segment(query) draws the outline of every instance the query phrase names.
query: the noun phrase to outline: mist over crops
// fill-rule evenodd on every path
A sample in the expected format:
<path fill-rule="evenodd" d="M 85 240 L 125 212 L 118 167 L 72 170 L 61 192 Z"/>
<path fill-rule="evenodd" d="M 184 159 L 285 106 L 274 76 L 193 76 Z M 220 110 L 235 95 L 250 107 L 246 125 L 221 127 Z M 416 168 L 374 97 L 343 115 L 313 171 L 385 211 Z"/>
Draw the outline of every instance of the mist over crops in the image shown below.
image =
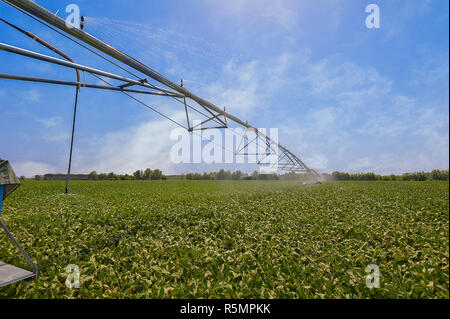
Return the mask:
<path fill-rule="evenodd" d="M 19 189 L 4 202 L 2 218 L 38 266 L 41 273 L 36 281 L 18 283 L 0 289 L 0 297 L 31 298 L 343 298 L 449 298 L 449 182 L 385 182 L 331 182 L 320 185 L 303 185 L 287 181 L 169 181 L 110 181 L 72 182 L 71 192 L 80 196 L 54 197 L 63 190 L 64 182 L 24 181 Z M 2 233 L 0 251 L 1 261 L 27 268 L 15 249 Z M 64 271 L 69 263 L 79 266 L 81 273 L 80 289 L 68 289 L 65 284 L 68 274 Z M 366 267 L 370 264 L 378 265 L 381 273 L 380 288 L 366 288 Z"/>

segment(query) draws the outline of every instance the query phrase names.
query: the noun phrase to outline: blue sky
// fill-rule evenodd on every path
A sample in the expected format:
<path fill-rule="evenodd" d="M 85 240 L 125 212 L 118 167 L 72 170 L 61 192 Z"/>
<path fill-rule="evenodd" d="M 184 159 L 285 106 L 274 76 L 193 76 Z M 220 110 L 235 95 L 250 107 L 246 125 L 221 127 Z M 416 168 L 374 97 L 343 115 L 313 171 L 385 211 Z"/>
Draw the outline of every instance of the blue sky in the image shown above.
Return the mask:
<path fill-rule="evenodd" d="M 88 1 L 38 0 L 37 3 L 65 18 L 65 6 L 75 2 L 87 18 L 86 31 L 130 54 L 177 83 L 182 77 L 188 89 L 218 105 L 226 105 L 228 111 L 261 128 L 279 128 L 279 141 L 296 153 L 310 166 L 324 172 L 339 170 L 353 172 L 372 171 L 383 174 L 436 169 L 448 169 L 449 154 L 449 19 L 448 1 L 340 1 L 336 0 L 312 1 L 221 0 L 149 1 Z M 119 93 L 82 89 L 80 97 L 74 156 L 74 172 L 92 171 L 130 173 L 143 167 L 160 168 L 166 173 L 215 171 L 219 168 L 253 170 L 251 166 L 205 164 L 175 165 L 170 162 L 170 150 L 174 143 L 168 138 L 174 125 Z M 67 162 L 74 94 L 73 88 L 0 80 L 0 157 L 10 159 L 18 174 L 27 176 L 50 172 L 64 172 Z M 52 43 L 73 57 L 79 63 L 121 74 L 119 70 L 0 2 L 0 16 Z M 0 51 L 0 72 L 67 80 L 75 80 L 74 71 Z M 49 51 L 4 24 L 0 24 L 0 42 L 51 55 Z M 143 97 L 146 102 L 180 121 L 184 121 L 182 105 L 157 97 Z M 366 6 L 370 3 L 379 4 L 382 26 L 378 29 L 365 28 Z M 96 79 L 86 75 L 86 82 L 98 83 Z"/>

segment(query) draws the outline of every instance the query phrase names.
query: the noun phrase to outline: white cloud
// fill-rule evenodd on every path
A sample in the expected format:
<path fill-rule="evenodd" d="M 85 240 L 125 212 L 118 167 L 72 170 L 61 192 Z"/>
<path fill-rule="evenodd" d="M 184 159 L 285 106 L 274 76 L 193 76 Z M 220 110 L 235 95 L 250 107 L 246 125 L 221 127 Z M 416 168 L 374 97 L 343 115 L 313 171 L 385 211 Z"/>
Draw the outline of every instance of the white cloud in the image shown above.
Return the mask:
<path fill-rule="evenodd" d="M 389 19 L 383 19 L 381 28 L 386 28 L 388 31 L 386 35 L 386 41 L 394 37 L 400 37 L 409 27 L 413 23 L 417 23 L 417 19 L 428 13 L 431 8 L 431 0 L 420 1 L 410 0 L 406 0 L 402 1 L 402 10 L 398 10 L 398 2 L 394 0 L 390 0 L 383 3 L 381 7 L 382 12 L 389 12 Z"/>
<path fill-rule="evenodd" d="M 43 125 L 44 127 L 49 128 L 58 126 L 62 120 L 62 118 L 60 117 L 42 118 L 40 118 L 36 117 L 36 121 L 37 121 Z"/>
<path fill-rule="evenodd" d="M 24 100 L 30 102 L 39 102 L 43 96 L 41 92 L 39 90 L 35 89 L 31 89 L 26 92 L 24 96 Z"/>
<path fill-rule="evenodd" d="M 321 171 L 325 170 L 329 167 L 330 161 L 330 160 L 325 154 L 317 153 L 313 153 L 315 154 L 306 155 L 305 159 L 303 160 L 309 164 L 306 164 L 315 169 Z"/>
<path fill-rule="evenodd" d="M 301 90 L 302 98 L 312 102 L 312 106 L 304 111 L 301 118 L 289 119 L 280 128 L 280 138 L 283 143 L 283 136 L 289 141 L 286 146 L 291 146 L 311 167 L 327 171 L 340 170 L 353 172 L 362 171 L 373 171 L 385 174 L 393 172 L 398 173 L 407 171 L 428 170 L 436 168 L 448 168 L 449 137 L 448 132 L 448 108 L 437 101 L 424 101 L 398 94 L 392 90 L 392 81 L 381 75 L 373 68 L 365 69 L 353 63 L 332 64 L 327 60 L 315 62 L 310 60 L 298 69 L 305 70 L 298 76 L 304 80 Z M 324 155 L 326 162 L 321 159 Z"/>
<path fill-rule="evenodd" d="M 35 116 L 31 116 L 46 129 L 41 136 L 45 141 L 50 142 L 56 142 L 65 141 L 69 139 L 71 135 L 69 130 L 64 125 L 63 118 L 59 117 L 54 117 L 46 118 Z"/>
<path fill-rule="evenodd" d="M 74 170 L 80 172 L 88 172 L 94 170 L 101 172 L 130 173 L 138 169 L 150 168 L 155 169 L 157 168 L 162 170 L 166 173 L 173 171 L 174 165 L 170 160 L 170 150 L 175 142 L 169 139 L 171 129 L 176 127 L 164 119 L 144 121 L 136 126 L 126 128 L 97 137 L 91 140 L 87 146 L 81 146 L 86 144 L 81 142 L 74 163 Z M 172 114 L 171 117 L 180 121 L 186 118 L 183 112 Z"/>
<path fill-rule="evenodd" d="M 269 22 L 274 22 L 278 25 L 284 28 L 289 28 L 293 26 L 297 20 L 297 11 L 292 9 L 297 3 L 293 1 L 267 0 L 230 0 L 228 1 L 207 1 L 206 4 L 211 7 L 211 11 L 216 16 L 220 15 L 225 16 L 231 16 L 234 21 L 245 21 L 252 24 Z"/>
<path fill-rule="evenodd" d="M 382 77 L 374 68 L 364 69 L 353 63 L 347 62 L 337 65 L 325 59 L 318 62 L 314 62 L 310 60 L 305 61 L 300 68 L 306 70 L 300 76 L 300 82 L 311 89 L 309 92 L 317 98 L 323 99 L 328 98 L 338 102 L 343 106 L 353 107 L 362 106 L 366 107 L 368 102 L 377 101 L 379 97 L 388 93 L 391 91 L 391 80 Z"/>
<path fill-rule="evenodd" d="M 59 173 L 59 167 L 53 166 L 46 163 L 31 161 L 24 161 L 15 163 L 13 167 L 16 174 L 16 175 L 21 176 L 31 177 L 35 175 L 38 175 L 50 173 Z"/>
<path fill-rule="evenodd" d="M 443 57 L 436 58 L 435 55 L 432 55 L 427 62 L 420 65 L 412 70 L 412 74 L 411 76 L 410 83 L 417 86 L 421 89 L 424 87 L 428 87 L 440 89 L 443 87 L 448 86 L 449 78 L 449 62 L 448 51 L 447 54 Z M 427 54 L 431 55 L 430 53 Z"/>
<path fill-rule="evenodd" d="M 247 116 L 258 109 L 259 111 L 263 108 L 268 106 L 269 99 L 274 97 L 276 93 L 287 81 L 285 77 L 295 57 L 291 54 L 285 53 L 274 59 L 261 61 L 257 60 L 245 63 L 239 64 L 235 61 L 230 61 L 222 67 L 222 71 L 217 81 L 203 88 L 204 94 L 212 101 L 216 101 L 227 108 L 229 112 L 243 116 Z M 304 53 L 302 52 L 300 58 Z"/>

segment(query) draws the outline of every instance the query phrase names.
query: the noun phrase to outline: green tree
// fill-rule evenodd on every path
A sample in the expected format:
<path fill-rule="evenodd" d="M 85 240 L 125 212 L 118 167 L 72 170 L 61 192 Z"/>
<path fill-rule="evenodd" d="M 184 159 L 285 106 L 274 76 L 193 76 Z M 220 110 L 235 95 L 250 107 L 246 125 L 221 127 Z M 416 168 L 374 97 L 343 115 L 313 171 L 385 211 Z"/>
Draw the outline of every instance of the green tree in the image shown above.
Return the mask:
<path fill-rule="evenodd" d="M 98 179 L 98 175 L 96 171 L 93 171 L 89 173 L 89 180 L 96 180 Z"/>
<path fill-rule="evenodd" d="M 152 171 L 151 172 L 150 178 L 153 180 L 161 180 L 162 178 L 162 171 L 158 169 L 156 169 Z"/>
<path fill-rule="evenodd" d="M 147 180 L 151 179 L 152 175 L 152 170 L 148 168 L 143 172 L 143 174 L 142 178 L 146 180 Z"/>
<path fill-rule="evenodd" d="M 114 172 L 110 172 L 107 176 L 107 179 L 110 180 L 115 180 L 116 178 L 116 174 L 115 176 Z"/>
<path fill-rule="evenodd" d="M 238 170 L 238 171 L 232 173 L 231 175 L 231 179 L 234 180 L 240 180 L 242 175 L 242 172 Z"/>
<path fill-rule="evenodd" d="M 430 176 L 432 180 L 449 180 L 449 171 L 447 170 L 433 170 Z"/>
<path fill-rule="evenodd" d="M 217 174 L 216 178 L 219 180 L 224 180 L 226 175 L 224 169 L 221 169 Z"/>
<path fill-rule="evenodd" d="M 141 170 L 138 170 L 133 173 L 133 174 L 136 179 L 137 180 L 141 180 L 143 175 L 143 174 Z"/>

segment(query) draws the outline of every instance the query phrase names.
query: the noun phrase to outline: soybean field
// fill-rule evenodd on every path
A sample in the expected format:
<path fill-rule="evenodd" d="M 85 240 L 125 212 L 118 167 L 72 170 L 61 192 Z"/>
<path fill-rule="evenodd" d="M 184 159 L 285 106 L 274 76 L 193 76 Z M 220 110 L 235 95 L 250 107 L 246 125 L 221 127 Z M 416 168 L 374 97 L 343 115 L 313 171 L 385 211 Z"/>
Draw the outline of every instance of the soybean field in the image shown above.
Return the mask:
<path fill-rule="evenodd" d="M 64 181 L 25 181 L 4 203 L 2 219 L 39 267 L 39 278 L 34 281 L 18 283 L 0 288 L 0 298 L 449 298 L 449 183 L 436 181 L 418 182 L 385 181 L 369 182 L 331 182 L 320 185 L 300 185 L 296 182 L 274 181 L 78 181 L 72 182 L 71 191 L 78 196 L 54 196 L 64 190 Z M 26 268 L 26 263 L 2 232 L 0 238 L 0 261 Z M 79 267 L 80 287 L 69 289 L 66 285 L 68 264 Z M 368 265 L 377 265 L 380 274 L 378 287 L 368 288 Z"/>

